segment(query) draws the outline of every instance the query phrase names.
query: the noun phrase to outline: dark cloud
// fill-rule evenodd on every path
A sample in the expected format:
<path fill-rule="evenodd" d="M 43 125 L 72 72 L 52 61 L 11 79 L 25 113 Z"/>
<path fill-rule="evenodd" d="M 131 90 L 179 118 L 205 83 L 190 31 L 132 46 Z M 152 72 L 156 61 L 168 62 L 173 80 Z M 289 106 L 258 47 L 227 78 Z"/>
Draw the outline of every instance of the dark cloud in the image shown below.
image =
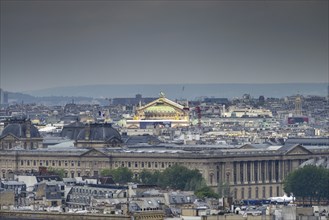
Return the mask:
<path fill-rule="evenodd" d="M 328 1 L 116 1 L 1 1 L 1 87 L 8 90 L 26 90 L 59 86 L 92 84 L 153 83 L 208 83 L 245 82 L 249 83 L 278 82 L 325 82 L 328 78 Z"/>

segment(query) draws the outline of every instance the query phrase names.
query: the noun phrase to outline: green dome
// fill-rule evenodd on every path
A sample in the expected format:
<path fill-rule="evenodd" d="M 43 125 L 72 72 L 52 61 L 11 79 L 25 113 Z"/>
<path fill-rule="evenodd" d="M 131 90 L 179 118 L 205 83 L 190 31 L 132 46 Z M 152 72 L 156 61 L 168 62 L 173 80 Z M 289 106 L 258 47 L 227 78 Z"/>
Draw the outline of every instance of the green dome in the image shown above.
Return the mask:
<path fill-rule="evenodd" d="M 156 106 L 151 106 L 145 110 L 145 112 L 152 113 L 160 112 L 163 113 L 174 113 L 176 112 L 174 108 L 170 106 L 162 105 L 154 105 Z"/>

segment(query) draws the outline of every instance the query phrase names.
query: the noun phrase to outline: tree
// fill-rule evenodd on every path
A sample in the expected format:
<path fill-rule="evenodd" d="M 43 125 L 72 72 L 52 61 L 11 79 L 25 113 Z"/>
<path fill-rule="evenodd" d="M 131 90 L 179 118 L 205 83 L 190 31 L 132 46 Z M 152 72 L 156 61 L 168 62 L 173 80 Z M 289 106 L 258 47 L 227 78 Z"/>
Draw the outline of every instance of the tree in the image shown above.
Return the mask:
<path fill-rule="evenodd" d="M 161 187 L 164 188 L 169 187 L 174 189 L 185 190 L 193 190 L 193 191 L 204 186 L 204 181 L 201 174 L 198 170 L 191 170 L 183 166 L 179 165 L 175 165 L 166 169 L 161 173 L 159 181 Z"/>
<path fill-rule="evenodd" d="M 101 176 L 112 176 L 113 180 L 117 183 L 121 183 L 122 184 L 127 183 L 132 181 L 133 175 L 132 171 L 131 171 L 126 167 L 119 167 L 119 168 L 111 170 L 112 169 L 105 169 L 101 170 Z"/>
<path fill-rule="evenodd" d="M 47 169 L 49 173 L 52 173 L 59 176 L 59 177 L 63 179 L 65 176 L 65 170 L 62 168 L 63 169 L 50 167 Z"/>
<path fill-rule="evenodd" d="M 141 183 L 149 185 L 158 185 L 159 178 L 161 174 L 159 171 L 156 171 L 153 173 L 144 169 L 139 175 L 139 179 Z"/>
<path fill-rule="evenodd" d="M 284 191 L 288 194 L 292 194 L 298 199 L 302 201 L 304 205 L 305 199 L 309 200 L 310 204 L 312 204 L 314 200 L 318 202 L 322 199 L 329 199 L 329 171 L 324 168 L 309 165 L 294 171 L 288 175 L 284 182 Z"/>
<path fill-rule="evenodd" d="M 200 198 L 206 198 L 204 197 L 210 198 L 214 198 L 218 199 L 219 197 L 219 195 L 212 190 L 211 187 L 207 186 L 205 186 L 195 191 L 195 195 Z"/>

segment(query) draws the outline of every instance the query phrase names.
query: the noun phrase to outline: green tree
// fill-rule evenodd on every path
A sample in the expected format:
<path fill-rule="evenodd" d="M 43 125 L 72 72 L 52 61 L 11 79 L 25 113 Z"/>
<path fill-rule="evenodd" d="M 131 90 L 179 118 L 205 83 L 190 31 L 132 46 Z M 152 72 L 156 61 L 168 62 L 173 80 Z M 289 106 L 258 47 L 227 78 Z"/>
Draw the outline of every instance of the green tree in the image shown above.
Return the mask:
<path fill-rule="evenodd" d="M 208 186 L 205 186 L 195 191 L 195 195 L 200 198 L 206 198 L 204 197 L 210 198 L 214 198 L 218 199 L 219 197 L 219 195 L 218 194 L 214 192 L 212 188 Z"/>
<path fill-rule="evenodd" d="M 304 203 L 306 199 L 312 204 L 315 201 L 319 202 L 322 199 L 329 199 L 328 193 L 329 189 L 329 171 L 324 168 L 320 167 L 312 166 L 309 165 L 294 171 L 290 173 L 287 177 L 284 182 L 284 191 L 289 194 L 293 194 L 296 198 L 300 200 Z"/>
<path fill-rule="evenodd" d="M 162 188 L 164 188 L 169 187 L 173 189 L 186 190 L 195 190 L 199 188 L 204 186 L 203 183 L 203 179 L 201 173 L 197 170 L 191 170 L 183 166 L 179 165 L 174 165 L 164 170 L 161 174 L 159 178 L 159 183 Z"/>
<path fill-rule="evenodd" d="M 126 167 L 120 167 L 116 169 L 105 169 L 101 170 L 101 176 L 112 176 L 113 180 L 117 183 L 123 184 L 126 183 L 131 182 L 133 178 L 133 173 Z"/>
<path fill-rule="evenodd" d="M 50 167 L 46 169 L 48 170 L 48 172 L 52 173 L 59 176 L 59 177 L 63 179 L 65 176 L 65 170 L 63 168 L 59 169 L 61 168 L 56 168 Z"/>
<path fill-rule="evenodd" d="M 161 174 L 159 171 L 151 172 L 144 169 L 139 175 L 139 179 L 141 183 L 149 185 L 158 185 L 159 178 Z"/>

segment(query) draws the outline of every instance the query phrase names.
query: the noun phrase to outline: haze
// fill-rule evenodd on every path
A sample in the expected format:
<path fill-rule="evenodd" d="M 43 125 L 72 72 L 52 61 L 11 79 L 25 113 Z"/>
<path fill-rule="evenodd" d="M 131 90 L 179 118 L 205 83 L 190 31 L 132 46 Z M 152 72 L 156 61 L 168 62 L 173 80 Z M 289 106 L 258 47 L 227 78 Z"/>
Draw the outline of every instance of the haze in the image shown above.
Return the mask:
<path fill-rule="evenodd" d="M 144 84 L 193 83 L 251 83 L 328 82 L 328 1 L 1 1 L 1 64 L 0 87 L 10 91 L 23 91 L 61 86 L 67 86 L 105 84 Z"/>

